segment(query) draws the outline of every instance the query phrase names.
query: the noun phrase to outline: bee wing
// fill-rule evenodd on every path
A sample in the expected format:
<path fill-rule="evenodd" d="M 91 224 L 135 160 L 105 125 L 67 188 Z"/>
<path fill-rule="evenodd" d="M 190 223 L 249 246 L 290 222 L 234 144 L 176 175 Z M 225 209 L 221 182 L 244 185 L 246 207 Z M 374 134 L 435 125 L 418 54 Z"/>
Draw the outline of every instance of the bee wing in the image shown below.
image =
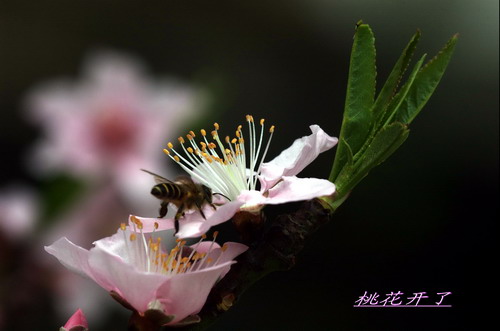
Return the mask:
<path fill-rule="evenodd" d="M 150 171 L 144 169 L 140 169 L 143 171 L 153 176 L 157 184 L 165 183 L 169 183 L 174 184 L 174 182 Z"/>
<path fill-rule="evenodd" d="M 175 183 L 180 184 L 186 185 L 191 187 L 196 186 L 195 182 L 193 181 L 191 177 L 182 175 L 180 176 L 179 176 L 175 179 Z"/>

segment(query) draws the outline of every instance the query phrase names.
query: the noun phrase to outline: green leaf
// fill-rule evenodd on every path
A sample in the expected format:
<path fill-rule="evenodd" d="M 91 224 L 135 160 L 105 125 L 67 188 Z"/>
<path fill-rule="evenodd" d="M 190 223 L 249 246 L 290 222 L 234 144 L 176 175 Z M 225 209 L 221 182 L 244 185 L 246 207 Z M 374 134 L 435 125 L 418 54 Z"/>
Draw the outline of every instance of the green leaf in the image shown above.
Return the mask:
<path fill-rule="evenodd" d="M 406 125 L 401 123 L 396 122 L 384 127 L 374 138 L 371 143 L 366 149 L 361 157 L 350 167 L 345 167 L 339 176 L 335 184 L 337 185 L 337 191 L 340 198 L 351 191 L 369 172 L 373 168 L 383 162 L 405 141 L 409 134 L 409 131 Z"/>
<path fill-rule="evenodd" d="M 392 100 L 388 106 L 386 111 L 380 119 L 381 120 L 377 127 L 380 128 L 394 121 L 392 120 L 400 110 L 402 104 L 406 98 L 413 85 L 426 57 L 425 53 L 415 65 L 407 80 L 401 89 L 397 94 Z"/>
<path fill-rule="evenodd" d="M 345 146 L 350 146 L 352 153 L 356 153 L 363 145 L 370 131 L 373 117 L 371 110 L 374 102 L 376 77 L 374 36 L 369 26 L 365 24 L 359 24 L 356 30 L 351 55 L 345 107 L 343 117 L 343 121 L 340 133 L 340 140 L 345 140 L 346 144 L 339 145 L 337 151 L 330 178 L 333 182 L 347 161 L 348 153 Z"/>
<path fill-rule="evenodd" d="M 412 37 L 396 63 L 378 95 L 374 105 L 373 106 L 373 113 L 375 117 L 382 116 L 383 112 L 387 107 L 392 98 L 396 93 L 399 84 L 410 62 L 419 41 L 421 34 L 418 30 Z"/>
<path fill-rule="evenodd" d="M 445 71 L 453 53 L 458 37 L 456 34 L 448 42 L 438 55 L 430 61 L 425 66 L 417 75 L 414 82 L 408 92 L 396 114 L 393 120 L 407 124 L 411 123 L 427 102 L 437 86 Z"/>

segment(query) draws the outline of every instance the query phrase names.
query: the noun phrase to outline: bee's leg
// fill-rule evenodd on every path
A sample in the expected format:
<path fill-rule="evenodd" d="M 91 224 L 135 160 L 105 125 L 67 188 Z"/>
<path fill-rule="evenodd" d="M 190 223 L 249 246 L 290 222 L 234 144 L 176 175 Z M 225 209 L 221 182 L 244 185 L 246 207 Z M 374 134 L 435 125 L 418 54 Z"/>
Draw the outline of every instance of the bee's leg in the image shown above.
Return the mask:
<path fill-rule="evenodd" d="M 159 212 L 159 218 L 163 218 L 167 214 L 168 210 L 168 202 L 163 201 L 162 200 L 161 205 Z"/>
<path fill-rule="evenodd" d="M 202 217 L 206 220 L 206 217 L 202 210 L 202 206 L 197 202 L 195 202 L 195 204 L 200 213 Z"/>
<path fill-rule="evenodd" d="M 179 220 L 184 214 L 184 204 L 180 204 L 182 205 L 179 205 L 177 212 L 174 219 L 174 223 L 175 231 L 174 236 L 179 230 Z"/>

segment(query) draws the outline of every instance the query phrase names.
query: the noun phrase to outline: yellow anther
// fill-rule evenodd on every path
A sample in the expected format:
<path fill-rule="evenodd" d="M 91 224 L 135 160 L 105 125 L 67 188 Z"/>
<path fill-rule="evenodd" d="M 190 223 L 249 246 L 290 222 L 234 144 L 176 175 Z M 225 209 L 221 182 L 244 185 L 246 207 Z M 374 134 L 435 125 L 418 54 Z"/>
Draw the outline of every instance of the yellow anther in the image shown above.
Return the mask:
<path fill-rule="evenodd" d="M 176 162 L 180 162 L 180 158 L 176 155 L 175 154 L 174 159 Z"/>
<path fill-rule="evenodd" d="M 133 215 L 132 214 L 130 218 L 132 222 L 138 226 L 142 226 L 142 222 L 135 216 Z"/>
<path fill-rule="evenodd" d="M 213 234 L 213 238 L 216 239 L 216 237 L 217 237 L 219 232 L 217 231 L 216 230 Z"/>
<path fill-rule="evenodd" d="M 238 125 L 237 130 L 237 131 L 241 131 L 242 127 L 242 125 Z"/>
<path fill-rule="evenodd" d="M 250 122 L 250 115 L 246 115 L 246 121 L 249 122 Z"/>
<path fill-rule="evenodd" d="M 230 150 L 226 148 L 225 151 L 226 154 L 231 154 L 231 151 Z"/>
<path fill-rule="evenodd" d="M 168 142 L 167 147 L 171 149 L 173 148 L 173 144 L 170 142 Z"/>
<path fill-rule="evenodd" d="M 216 144 L 212 142 L 210 143 L 209 143 L 208 147 L 211 149 L 215 149 L 216 148 Z"/>
<path fill-rule="evenodd" d="M 178 138 L 179 143 L 183 144 L 185 142 L 183 137 L 182 136 Z"/>
<path fill-rule="evenodd" d="M 196 137 L 195 133 L 193 133 L 195 132 L 191 130 L 190 132 L 189 130 L 189 134 L 193 137 Z"/>
<path fill-rule="evenodd" d="M 216 121 L 214 124 L 214 126 L 215 130 L 219 130 L 219 125 Z"/>
<path fill-rule="evenodd" d="M 194 137 L 190 134 L 187 134 L 186 137 L 188 140 L 192 140 L 193 138 Z"/>
<path fill-rule="evenodd" d="M 228 249 L 228 245 L 226 244 L 225 244 L 221 247 L 221 251 L 224 252 Z"/>
<path fill-rule="evenodd" d="M 121 223 L 120 225 L 120 229 L 124 231 L 125 229 L 126 231 L 126 224 L 125 223 Z"/>
<path fill-rule="evenodd" d="M 237 139 L 235 138 L 234 137 L 231 141 L 232 144 L 236 144 L 237 143 Z"/>
<path fill-rule="evenodd" d="M 231 137 L 227 136 L 225 138 L 226 143 L 229 143 L 230 142 L 230 138 Z"/>
<path fill-rule="evenodd" d="M 241 134 L 240 135 L 240 131 L 236 131 L 235 134 L 237 138 L 240 138 Z"/>
<path fill-rule="evenodd" d="M 263 124 L 264 126 L 265 119 L 261 119 L 260 122 L 261 127 Z"/>
<path fill-rule="evenodd" d="M 203 129 L 200 130 L 200 131 L 202 135 L 202 136 L 206 136 L 206 131 Z"/>
<path fill-rule="evenodd" d="M 154 228 L 155 230 L 158 229 L 159 226 L 158 222 L 154 222 Z M 160 238 L 157 239 L 160 240 Z"/>
<path fill-rule="evenodd" d="M 211 263 L 213 262 L 213 259 L 211 258 L 207 258 L 206 262 L 208 263 L 206 264 Z"/>
<path fill-rule="evenodd" d="M 275 127 L 276 126 L 272 125 L 269 130 L 270 133 L 273 133 L 275 129 Z"/>
<path fill-rule="evenodd" d="M 129 239 L 131 241 L 137 240 L 136 239 L 137 237 L 135 233 L 131 233 Z"/>
<path fill-rule="evenodd" d="M 201 236 L 202 240 L 203 240 L 207 238 L 206 234 L 204 234 Z"/>
<path fill-rule="evenodd" d="M 163 149 L 163 151 L 166 155 L 170 155 L 170 153 L 167 149 Z"/>
<path fill-rule="evenodd" d="M 215 138 L 217 137 L 217 130 L 213 130 L 211 133 L 214 139 Z"/>
<path fill-rule="evenodd" d="M 244 144 L 244 139 L 242 138 L 240 138 L 239 141 L 240 144 Z"/>
<path fill-rule="evenodd" d="M 187 150 L 189 153 L 193 153 L 195 151 L 190 147 L 188 147 Z"/>

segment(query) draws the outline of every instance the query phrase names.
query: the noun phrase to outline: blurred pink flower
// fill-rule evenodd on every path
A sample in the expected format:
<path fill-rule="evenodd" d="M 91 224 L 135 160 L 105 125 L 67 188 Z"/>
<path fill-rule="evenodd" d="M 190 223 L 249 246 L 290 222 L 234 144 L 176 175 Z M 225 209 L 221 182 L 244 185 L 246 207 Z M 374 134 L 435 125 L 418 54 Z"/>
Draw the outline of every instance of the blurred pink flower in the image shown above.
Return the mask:
<path fill-rule="evenodd" d="M 39 207 L 38 199 L 33 191 L 27 188 L 19 186 L 10 186 L 12 187 L 3 188 L 0 192 L 0 232 L 13 241 L 22 239 L 31 235 L 35 227 L 38 217 Z"/>
<path fill-rule="evenodd" d="M 133 195 L 146 180 L 139 168 L 158 169 L 162 166 L 157 151 L 158 145 L 181 124 L 199 114 L 206 97 L 201 91 L 173 80 L 154 81 L 148 76 L 140 63 L 131 57 L 112 53 L 97 53 L 90 57 L 85 64 L 80 80 L 75 82 L 64 80 L 56 81 L 39 86 L 28 97 L 29 114 L 33 121 L 44 129 L 44 136 L 36 148 L 30 161 L 31 168 L 38 173 L 65 172 L 88 179 L 103 178 L 113 179 L 113 183 Z"/>
<path fill-rule="evenodd" d="M 155 234 L 145 235 L 142 231 L 142 223 L 140 218 L 130 216 L 134 228 L 123 226 L 113 236 L 96 241 L 93 248 L 86 250 L 73 244 L 65 238 L 60 239 L 50 246 L 45 247 L 46 251 L 56 257 L 67 268 L 90 278 L 125 304 L 142 314 L 149 309 L 159 309 L 166 315 L 169 325 L 177 324 L 189 316 L 197 314 L 202 308 L 213 285 L 229 271 L 234 258 L 245 251 L 247 246 L 236 243 L 227 243 L 221 247 L 213 241 L 209 242 L 200 240 L 197 244 L 185 247 L 185 241 L 177 241 L 177 245 L 167 252 L 163 249 L 159 237 L 155 238 Z"/>
<path fill-rule="evenodd" d="M 88 330 L 88 324 L 85 316 L 81 310 L 82 309 L 78 309 L 68 320 L 64 326 L 59 330 L 62 331 L 84 331 Z"/>
<path fill-rule="evenodd" d="M 266 204 L 279 204 L 312 199 L 316 197 L 330 195 L 335 192 L 335 185 L 328 180 L 313 178 L 299 178 L 295 176 L 314 160 L 319 154 L 337 145 L 338 139 L 328 135 L 317 125 L 309 126 L 313 134 L 298 139 L 288 148 L 270 162 L 263 163 L 275 126 L 270 127 L 270 136 L 262 156 L 260 158 L 260 152 L 263 147 L 264 120 L 260 120 L 261 130 L 258 140 L 253 117 L 247 114 L 249 129 L 248 138 L 244 138 L 240 125 L 237 130 L 235 139 L 225 138 L 226 146 L 219 138 L 218 132 L 219 126 L 216 122 L 212 136 L 215 142 L 209 142 L 206 138 L 206 132 L 202 130 L 202 141 L 199 146 L 195 143 L 193 131 L 187 135 L 188 144 L 181 136 L 179 140 L 185 155 L 177 152 L 170 142 L 164 152 L 181 165 L 194 179 L 211 188 L 214 194 L 220 193 L 231 201 L 229 203 L 218 196 L 218 202 L 224 204 L 215 211 L 207 205 L 203 210 L 206 220 L 197 212 L 187 213 L 180 223 L 180 229 L 176 236 L 183 238 L 200 236 L 212 226 L 227 221 L 239 210 L 257 212 Z M 159 222 L 161 229 L 171 228 L 173 220 Z M 156 219 L 147 219 L 145 223 L 150 230 Z M 257 181 L 261 183 L 257 190 Z M 245 145 L 250 147 L 245 151 Z"/>

